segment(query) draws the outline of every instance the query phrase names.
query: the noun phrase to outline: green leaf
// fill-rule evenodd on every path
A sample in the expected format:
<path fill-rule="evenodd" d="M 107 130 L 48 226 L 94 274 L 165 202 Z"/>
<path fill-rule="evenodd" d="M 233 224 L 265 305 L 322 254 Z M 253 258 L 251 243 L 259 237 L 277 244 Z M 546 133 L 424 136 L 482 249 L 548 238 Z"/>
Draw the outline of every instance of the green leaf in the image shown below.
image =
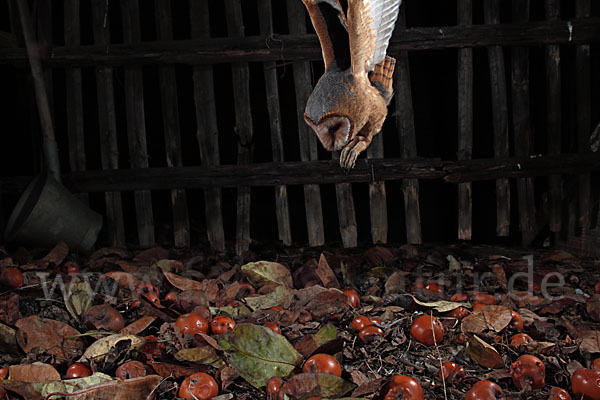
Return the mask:
<path fill-rule="evenodd" d="M 246 264 L 241 267 L 242 272 L 254 287 L 261 287 L 267 284 L 276 283 L 289 287 L 293 287 L 293 279 L 290 270 L 285 266 L 276 262 L 262 261 L 254 262 Z"/>
<path fill-rule="evenodd" d="M 287 340 L 284 336 L 277 334 L 271 330 L 262 326 L 243 323 L 236 325 L 234 332 L 220 337 L 218 343 L 228 356 L 231 366 L 246 380 L 256 388 L 264 387 L 269 379 L 274 376 L 288 377 L 294 368 L 302 363 L 303 358 Z"/>
<path fill-rule="evenodd" d="M 332 325 L 328 323 L 320 329 L 317 333 L 313 335 L 314 340 L 317 346 L 321 346 L 337 338 L 337 329 Z"/>
<path fill-rule="evenodd" d="M 92 306 L 92 300 L 94 296 L 94 293 L 90 285 L 87 281 L 81 279 L 76 275 L 71 281 L 67 291 L 63 294 L 65 305 L 70 314 L 77 320 Z"/>
<path fill-rule="evenodd" d="M 306 398 L 310 396 L 315 396 L 323 398 L 338 398 L 353 390 L 356 385 L 334 375 L 323 373 L 301 373 L 290 378 L 282 387 L 281 392 L 292 398 Z"/>
<path fill-rule="evenodd" d="M 283 285 L 279 285 L 271 292 L 267 294 L 259 296 L 251 297 L 247 297 L 244 299 L 247 305 L 254 310 L 264 309 L 268 309 L 275 306 L 280 306 L 284 308 L 288 308 L 290 304 L 293 294 L 293 290 Z"/>

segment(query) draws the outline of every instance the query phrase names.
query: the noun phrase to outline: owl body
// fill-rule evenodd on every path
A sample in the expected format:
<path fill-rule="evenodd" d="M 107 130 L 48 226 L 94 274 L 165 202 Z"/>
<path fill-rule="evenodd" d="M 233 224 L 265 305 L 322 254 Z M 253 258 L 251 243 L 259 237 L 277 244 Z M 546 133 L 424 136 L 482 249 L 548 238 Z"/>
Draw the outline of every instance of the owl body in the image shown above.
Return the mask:
<path fill-rule="evenodd" d="M 302 0 L 308 10 L 321 44 L 325 66 L 325 72 L 316 85 L 307 102 L 304 116 L 306 122 L 315 132 L 325 149 L 329 151 L 341 150 L 340 165 L 344 168 L 353 168 L 359 154 L 367 148 L 375 134 L 380 131 L 387 114 L 387 107 L 392 96 L 392 78 L 395 62 L 393 58 L 386 56 L 386 50 L 398 13 L 398 9 L 401 0 L 350 0 L 342 2 L 338 0 Z"/>

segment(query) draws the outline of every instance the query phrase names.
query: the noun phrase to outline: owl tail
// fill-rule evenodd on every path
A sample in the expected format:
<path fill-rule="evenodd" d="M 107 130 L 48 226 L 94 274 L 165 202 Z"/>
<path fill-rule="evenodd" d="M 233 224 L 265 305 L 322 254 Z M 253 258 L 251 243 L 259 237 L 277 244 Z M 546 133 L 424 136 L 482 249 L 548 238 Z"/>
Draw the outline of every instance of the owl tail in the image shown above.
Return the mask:
<path fill-rule="evenodd" d="M 393 74 L 396 62 L 394 58 L 386 56 L 384 60 L 374 66 L 374 70 L 369 75 L 369 79 L 372 85 L 377 88 L 388 105 L 393 95 Z"/>

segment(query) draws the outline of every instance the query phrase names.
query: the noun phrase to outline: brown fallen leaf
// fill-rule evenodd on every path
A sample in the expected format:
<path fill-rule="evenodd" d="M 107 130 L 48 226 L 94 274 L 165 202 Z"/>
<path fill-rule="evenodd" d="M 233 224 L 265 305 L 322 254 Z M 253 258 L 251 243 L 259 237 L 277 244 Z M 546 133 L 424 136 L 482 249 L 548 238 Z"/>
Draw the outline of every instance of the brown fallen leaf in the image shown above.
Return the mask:
<path fill-rule="evenodd" d="M 164 275 L 171 284 L 178 289 L 183 291 L 190 290 L 196 290 L 204 292 L 207 300 L 213 302 L 217 298 L 217 294 L 219 290 L 217 282 L 213 280 L 207 279 L 201 282 L 186 278 L 176 274 L 167 271 L 163 271 Z"/>
<path fill-rule="evenodd" d="M 548 302 L 547 300 L 542 297 L 537 296 L 530 292 L 526 291 L 520 291 L 518 292 L 512 292 L 511 297 L 516 305 L 520 308 L 531 308 L 536 307 Z"/>
<path fill-rule="evenodd" d="M 142 251 L 135 256 L 134 261 L 146 262 L 149 265 L 157 262 L 160 260 L 169 258 L 169 251 L 159 246 L 155 246 Z"/>
<path fill-rule="evenodd" d="M 35 362 L 31 364 L 12 365 L 9 369 L 9 377 L 8 379 L 21 382 L 43 382 L 60 380 L 61 377 L 57 370 L 51 365 L 39 362 Z"/>
<path fill-rule="evenodd" d="M 595 331 L 587 331 L 582 334 L 581 338 L 581 342 L 579 348 L 582 353 L 600 353 L 600 331 L 593 330 Z"/>
<path fill-rule="evenodd" d="M 209 369 L 205 366 L 186 366 L 167 363 L 157 362 L 151 362 L 150 365 L 154 370 L 157 374 L 164 378 L 172 377 L 176 379 L 189 376 L 195 373 L 200 372 L 205 372 Z"/>
<path fill-rule="evenodd" d="M 476 310 L 462 320 L 461 329 L 463 333 L 471 333 L 480 334 L 487 330 L 499 332 L 506 328 L 511 323 L 512 315 L 511 310 L 503 306 L 489 305 Z"/>
<path fill-rule="evenodd" d="M 494 347 L 490 345 L 475 335 L 468 341 L 466 346 L 467 352 L 475 362 L 487 368 L 499 369 L 504 367 L 504 362 L 501 356 Z"/>
<path fill-rule="evenodd" d="M 316 270 L 316 273 L 319 277 L 324 287 L 329 288 L 340 288 L 340 285 L 335 274 L 329 265 L 326 258 L 325 258 L 324 254 L 321 254 Z"/>
<path fill-rule="evenodd" d="M 529 326 L 533 324 L 537 321 L 547 322 L 548 318 L 542 317 L 530 310 L 525 308 L 520 308 L 517 312 L 521 315 L 525 327 Z"/>
<path fill-rule="evenodd" d="M 21 318 L 20 308 L 19 303 L 20 298 L 18 294 L 14 293 L 10 293 L 0 297 L 0 321 L 10 324 L 14 324 L 18 320 Z"/>
<path fill-rule="evenodd" d="M 96 385 L 72 394 L 67 398 L 70 400 L 134 400 L 146 399 L 156 388 L 162 382 L 162 377 L 155 375 L 149 375 L 144 377 L 130 379 L 122 381 L 118 380 L 113 381 Z"/>
<path fill-rule="evenodd" d="M 495 275 L 498 282 L 503 289 L 507 289 L 507 281 L 506 274 L 504 268 L 502 264 L 493 264 L 491 268 Z"/>
<path fill-rule="evenodd" d="M 119 287 L 122 288 L 131 290 L 132 292 L 140 285 L 141 281 L 133 275 L 131 273 L 118 271 L 111 271 L 104 274 L 103 276 L 110 278 L 116 281 Z"/>
<path fill-rule="evenodd" d="M 393 260 L 395 258 L 392 252 L 386 248 L 380 246 L 376 246 L 367 250 L 364 255 L 365 259 L 369 265 L 373 267 L 376 266 L 384 266 L 386 262 Z"/>
<path fill-rule="evenodd" d="M 591 318 L 596 321 L 600 321 L 600 295 L 598 294 L 594 294 L 586 303 L 586 311 Z"/>
<path fill-rule="evenodd" d="M 49 354 L 56 356 L 58 361 L 69 361 L 81 355 L 84 347 L 83 342 L 79 339 L 73 337 L 80 334 L 76 329 L 62 322 L 50 319 L 42 318 L 36 316 L 24 317 L 15 323 L 18 329 L 16 335 L 19 346 L 27 353 L 33 349 L 38 348 Z"/>
<path fill-rule="evenodd" d="M 133 322 L 125 327 L 119 331 L 120 334 L 127 335 L 131 334 L 138 335 L 154 322 L 157 318 L 150 316 L 145 316 Z"/>
<path fill-rule="evenodd" d="M 384 295 L 401 293 L 406 290 L 407 284 L 406 279 L 406 274 L 396 271 L 390 275 L 386 281 L 384 288 Z"/>
<path fill-rule="evenodd" d="M 62 263 L 69 253 L 69 247 L 64 241 L 60 241 L 42 260 L 50 264 L 59 265 Z"/>

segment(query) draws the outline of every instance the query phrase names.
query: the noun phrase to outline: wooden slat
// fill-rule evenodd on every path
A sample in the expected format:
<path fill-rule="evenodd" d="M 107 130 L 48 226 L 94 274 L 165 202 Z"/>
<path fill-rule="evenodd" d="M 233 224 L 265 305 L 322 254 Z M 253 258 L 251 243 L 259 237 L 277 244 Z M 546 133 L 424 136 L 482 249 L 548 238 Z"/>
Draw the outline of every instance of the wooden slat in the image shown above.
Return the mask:
<path fill-rule="evenodd" d="M 591 67 L 590 44 L 576 46 L 576 73 L 577 143 L 578 152 L 583 153 L 590 152 L 590 137 L 592 133 L 591 120 Z M 577 227 L 585 230 L 589 229 L 590 225 L 592 203 L 591 202 L 591 176 L 588 174 L 583 174 L 579 178 L 578 213 Z M 591 13 L 591 0 L 577 0 L 575 4 L 576 12 L 576 17 L 581 18 L 589 17 Z"/>
<path fill-rule="evenodd" d="M 197 136 L 202 164 L 206 167 L 218 166 L 220 162 L 214 84 L 212 66 L 194 66 L 193 73 L 194 96 L 196 109 Z M 225 250 L 225 243 L 220 188 L 204 189 L 206 223 L 208 240 L 212 249 L 221 252 Z M 205 39 L 210 38 L 210 18 L 207 1 L 190 1 L 190 13 L 191 35 L 193 39 L 201 38 Z"/>
<path fill-rule="evenodd" d="M 559 154 L 561 151 L 562 112 L 561 107 L 561 79 L 560 56 L 560 46 L 555 44 L 546 46 L 545 51 L 546 77 L 546 104 L 547 142 L 548 154 Z M 562 212 L 562 199 L 561 176 L 557 175 L 553 175 L 548 178 L 549 192 L 549 227 L 551 232 L 560 232 L 562 228 L 561 216 Z M 558 21 L 560 18 L 560 0 L 545 0 L 545 8 L 546 18 L 550 21 Z"/>
<path fill-rule="evenodd" d="M 274 61 L 264 62 L 264 70 L 265 86 L 270 127 L 273 161 L 278 162 L 284 162 L 284 152 L 282 134 L 278 84 L 277 77 L 277 66 Z M 285 245 L 291 245 L 292 241 L 287 187 L 283 185 L 277 185 L 275 189 L 276 210 L 279 238 Z M 272 11 L 271 0 L 259 0 L 258 3 L 260 30 L 262 35 L 269 37 L 273 34 L 273 15 Z"/>
<path fill-rule="evenodd" d="M 532 148 L 532 137 L 530 111 L 529 56 L 529 49 L 524 47 L 515 47 L 511 49 L 512 79 L 512 111 L 514 142 L 514 154 L 519 157 L 530 155 Z M 517 179 L 517 195 L 518 201 L 519 223 L 522 236 L 522 245 L 528 246 L 534 238 L 535 232 L 535 202 L 533 177 Z M 530 0 L 521 0 L 512 3 L 513 21 L 524 23 L 529 20 Z"/>
<path fill-rule="evenodd" d="M 310 62 L 295 62 L 293 66 L 294 81 L 297 110 L 298 131 L 300 146 L 301 161 L 318 160 L 316 135 L 311 131 L 305 122 L 303 116 L 306 103 L 312 91 L 312 84 Z M 324 232 L 322 208 L 320 193 L 320 189 L 318 185 L 304 185 L 305 208 L 307 221 L 308 238 L 310 246 L 319 246 L 324 244 Z M 294 0 L 287 0 L 286 4 L 288 16 L 289 28 L 291 34 L 301 35 L 306 33 L 306 20 L 305 9 L 302 2 Z"/>
<path fill-rule="evenodd" d="M 414 158 L 417 156 L 416 139 L 412 98 L 409 63 L 408 52 L 402 51 L 399 56 L 396 65 L 396 71 L 394 79 L 394 83 L 396 111 L 396 121 L 400 142 L 402 158 Z M 404 201 L 407 239 L 408 243 L 418 244 L 422 243 L 419 197 L 419 182 L 415 179 L 405 179 L 402 185 L 404 196 Z M 401 6 L 400 13 L 397 24 L 400 29 L 406 26 L 405 6 Z"/>
<path fill-rule="evenodd" d="M 145 168 L 149 167 L 146 138 L 143 80 L 143 73 L 141 68 L 136 66 L 130 66 L 124 68 L 124 80 L 126 115 L 130 165 L 134 168 Z M 135 191 L 134 195 L 138 238 L 139 246 L 148 247 L 155 243 L 153 212 L 151 195 L 150 191 Z M 122 0 L 120 3 L 121 7 L 124 41 L 129 44 L 141 42 L 141 32 L 138 0 Z"/>
<path fill-rule="evenodd" d="M 322 54 L 317 37 L 313 34 L 291 35 L 275 35 L 270 42 L 266 36 L 256 36 L 248 37 L 243 40 L 232 38 L 214 38 L 210 40 L 180 40 L 169 42 L 150 42 L 134 45 L 113 44 L 109 49 L 96 46 L 83 46 L 76 48 L 54 47 L 47 61 L 51 66 L 82 66 L 172 63 L 191 64 L 210 64 L 228 62 L 238 62 L 288 60 L 322 60 Z M 547 44 L 563 44 L 572 45 L 598 42 L 600 35 L 600 18 L 590 18 L 551 22 L 533 22 L 525 25 L 513 24 L 488 25 L 480 24 L 464 27 L 448 26 L 412 28 L 398 31 L 391 40 L 388 54 L 395 57 L 405 50 L 413 51 L 452 48 L 475 47 L 485 47 L 494 45 L 515 46 L 537 46 Z M 21 49 L 10 49 L 0 49 L 0 64 L 27 64 L 27 54 Z M 278 46 L 269 46 L 274 41 Z"/>
<path fill-rule="evenodd" d="M 438 159 L 397 159 L 390 158 L 378 160 L 358 159 L 354 169 L 347 172 L 341 169 L 336 169 L 338 162 L 331 160 L 325 160 L 298 162 L 252 164 L 243 166 L 229 165 L 214 167 L 185 167 L 109 170 L 78 172 L 64 174 L 65 184 L 75 192 L 121 191 L 134 190 L 168 190 L 174 188 L 235 187 L 244 184 L 251 186 L 262 186 L 324 184 L 382 181 L 409 179 L 442 179 L 449 183 L 494 180 L 500 178 L 518 178 L 530 176 L 547 176 L 555 174 L 578 174 L 589 171 L 600 171 L 600 154 L 563 153 L 559 155 L 535 156 L 519 158 L 500 159 L 496 158 L 455 161 L 442 161 Z M 4 191 L 12 193 L 22 191 L 33 177 L 7 177 L 0 179 Z"/>
<path fill-rule="evenodd" d="M 114 93 L 113 72 L 111 67 L 101 66 L 96 69 L 96 80 L 98 111 L 98 126 L 100 138 L 101 161 L 103 170 L 115 170 L 119 168 L 119 151 L 117 141 L 117 135 L 115 105 Z M 108 242 L 111 246 L 123 246 L 125 242 L 124 218 L 122 206 L 121 193 L 114 191 L 107 191 L 105 195 L 106 211 L 106 226 Z M 105 0 L 92 0 L 92 8 L 94 39 L 95 43 L 107 48 L 110 44 L 110 28 L 107 15 L 108 11 Z"/>
<path fill-rule="evenodd" d="M 72 171 L 84 171 L 86 167 L 85 138 L 84 129 L 82 79 L 81 68 L 69 68 L 65 70 L 66 90 L 66 103 L 67 131 L 69 143 L 69 153 L 70 167 Z M 64 4 L 64 33 L 66 46 L 76 46 L 80 45 L 80 0 L 67 0 Z M 87 194 L 81 194 L 78 196 L 84 203 L 88 203 L 88 198 Z"/>
<path fill-rule="evenodd" d="M 252 148 L 253 128 L 249 85 L 250 77 L 249 68 L 247 63 L 232 64 L 232 76 L 235 116 L 235 130 L 238 140 L 238 165 L 244 165 L 252 163 Z M 250 207 L 251 197 L 250 186 L 239 186 L 237 196 L 237 216 L 236 239 L 236 254 L 241 255 L 248 250 L 251 242 L 250 229 Z M 245 36 L 241 4 L 238 0 L 225 0 L 226 15 L 228 32 L 230 37 L 242 38 Z"/>
<path fill-rule="evenodd" d="M 170 167 L 183 167 L 181 144 L 179 114 L 179 109 L 175 68 L 171 66 L 159 66 L 159 82 L 161 97 L 163 124 L 167 164 Z M 171 193 L 174 239 L 174 247 L 190 247 L 190 230 L 186 191 L 181 189 L 173 189 Z M 173 26 L 171 8 L 171 0 L 155 0 L 156 23 L 158 40 L 173 40 Z"/>
<path fill-rule="evenodd" d="M 373 243 L 387 243 L 388 226 L 387 207 L 387 201 L 385 185 L 385 181 L 375 181 L 374 175 L 369 183 L 370 214 L 371 228 L 371 235 Z M 384 159 L 383 135 L 381 132 L 373 138 L 371 145 L 367 149 L 367 158 L 371 160 L 374 159 Z"/>
<path fill-rule="evenodd" d="M 489 65 L 491 85 L 492 107 L 494 138 L 494 155 L 499 158 L 508 157 L 509 153 L 508 126 L 508 110 L 507 87 L 504 63 L 503 49 L 499 46 L 490 46 L 488 50 Z M 500 179 L 496 181 L 496 205 L 497 225 L 496 230 L 498 236 L 508 236 L 510 225 L 510 187 L 507 179 Z M 498 24 L 500 13 L 500 0 L 484 0 L 484 19 L 486 24 Z"/>
<path fill-rule="evenodd" d="M 473 139 L 473 52 L 471 48 L 458 49 L 458 160 L 465 160 L 471 159 L 472 155 Z M 463 183 L 458 185 L 458 238 L 461 240 L 471 240 L 472 236 L 472 183 Z M 458 0 L 458 10 L 457 19 L 459 25 L 471 25 L 473 20 L 472 15 L 472 0 Z"/>
<path fill-rule="evenodd" d="M 345 248 L 357 247 L 357 230 L 355 210 L 352 192 L 352 185 L 349 183 L 338 183 L 335 185 L 338 213 L 339 225 L 342 243 Z M 332 152 L 332 159 L 339 162 L 340 152 Z"/>

